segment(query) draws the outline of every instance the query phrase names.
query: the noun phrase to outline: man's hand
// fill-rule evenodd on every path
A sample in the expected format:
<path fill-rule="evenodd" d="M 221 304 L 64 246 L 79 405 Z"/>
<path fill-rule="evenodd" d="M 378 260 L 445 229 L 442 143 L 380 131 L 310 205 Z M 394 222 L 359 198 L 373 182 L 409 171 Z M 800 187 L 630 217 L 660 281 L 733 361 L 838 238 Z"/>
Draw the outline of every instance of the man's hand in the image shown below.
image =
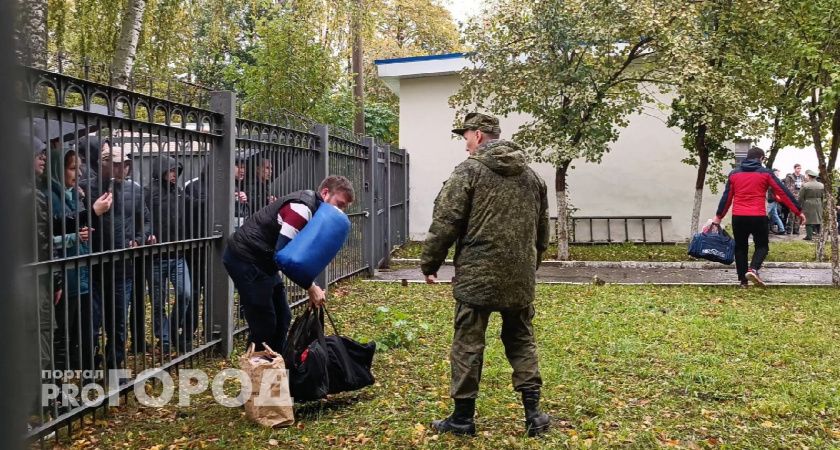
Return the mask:
<path fill-rule="evenodd" d="M 805 225 L 806 223 L 806 218 L 804 214 L 802 213 L 800 213 L 799 218 L 801 222 L 801 225 Z"/>
<path fill-rule="evenodd" d="M 437 279 L 436 281 L 437 276 L 436 272 L 435 274 L 425 275 L 425 280 L 427 284 L 437 284 Z"/>
<path fill-rule="evenodd" d="M 712 224 L 720 225 L 721 221 L 721 218 L 717 216 L 716 216 L 710 220 Z"/>
<path fill-rule="evenodd" d="M 269 204 L 275 202 L 277 199 L 277 197 L 273 195 L 271 195 L 268 197 L 268 201 L 267 204 Z"/>
<path fill-rule="evenodd" d="M 106 192 L 96 200 L 93 205 L 93 210 L 97 216 L 101 216 L 111 208 L 113 200 L 113 194 L 109 192 Z"/>
<path fill-rule="evenodd" d="M 309 288 L 307 290 L 309 297 L 310 306 L 314 308 L 317 307 L 323 306 L 325 302 L 325 293 L 320 287 L 313 283 L 313 285 Z"/>
<path fill-rule="evenodd" d="M 146 243 L 147 244 L 151 245 L 157 243 L 157 239 L 155 235 L 151 235 L 147 238 Z"/>
<path fill-rule="evenodd" d="M 82 227 L 79 231 L 79 238 L 81 242 L 85 243 L 89 240 L 90 236 L 90 234 L 93 229 L 88 227 Z"/>
<path fill-rule="evenodd" d="M 241 191 L 237 191 L 236 193 L 235 191 L 235 198 L 239 203 L 243 203 L 243 204 L 248 202 L 247 194 L 245 192 Z"/>

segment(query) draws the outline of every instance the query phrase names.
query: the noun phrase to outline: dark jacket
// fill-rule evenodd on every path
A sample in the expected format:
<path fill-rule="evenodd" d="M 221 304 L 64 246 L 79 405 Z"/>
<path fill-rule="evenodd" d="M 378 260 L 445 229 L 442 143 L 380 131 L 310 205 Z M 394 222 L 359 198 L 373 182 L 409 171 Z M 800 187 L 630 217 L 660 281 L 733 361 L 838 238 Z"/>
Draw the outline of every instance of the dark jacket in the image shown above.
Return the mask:
<path fill-rule="evenodd" d="M 184 190 L 176 182 L 172 183 L 167 180 L 167 173 L 174 169 L 180 175 L 183 170 L 183 166 L 170 156 L 163 155 L 159 161 L 152 164 L 152 179 L 150 185 L 144 188 L 145 201 L 150 213 L 151 219 L 152 232 L 157 238 L 159 243 L 189 239 L 189 232 L 195 228 L 198 201 L 187 195 Z"/>
<path fill-rule="evenodd" d="M 87 185 L 86 180 L 91 180 L 97 176 L 102 144 L 107 143 L 110 147 L 110 141 L 106 139 L 101 139 L 97 136 L 86 136 L 79 139 L 77 149 L 77 153 L 83 161 L 81 169 L 81 175 L 79 178 L 82 185 Z"/>
<path fill-rule="evenodd" d="M 771 170 L 761 165 L 759 160 L 744 160 L 739 167 L 731 171 L 727 179 L 725 190 L 719 203 L 716 215 L 720 218 L 724 217 L 731 206 L 733 216 L 766 216 L 767 212 L 765 205 L 768 190 L 772 190 L 776 197 L 797 216 L 800 214 L 800 207 L 796 198 L 784 184 L 775 176 Z"/>
<path fill-rule="evenodd" d="M 248 208 L 253 213 L 259 210 L 267 205 L 270 198 L 274 194 L 272 191 L 270 182 L 263 182 L 258 179 L 251 181 L 249 177 L 249 181 L 245 183 L 245 188 L 244 190 L 248 198 Z"/>
<path fill-rule="evenodd" d="M 279 269 L 274 261 L 274 253 L 280 234 L 281 225 L 277 222 L 277 216 L 282 206 L 291 202 L 303 203 L 314 214 L 322 200 L 316 192 L 309 190 L 305 190 L 292 193 L 277 200 L 253 214 L 233 235 L 228 244 L 228 249 L 240 259 L 254 264 L 261 268 L 265 273 L 272 275 L 277 273 Z"/>
<path fill-rule="evenodd" d="M 549 228 L 547 190 L 545 182 L 528 166 L 525 154 L 516 144 L 508 141 L 492 141 L 479 148 L 475 155 L 458 165 L 444 185 L 435 201 L 433 220 L 424 245 L 421 262 L 422 273 L 428 275 L 437 273 L 451 245 L 455 244 L 453 291 L 456 300 L 470 304 L 495 308 L 522 308 L 534 302 L 535 274 L 549 241 Z"/>
<path fill-rule="evenodd" d="M 187 239 L 192 239 L 211 236 L 211 232 L 208 226 L 212 219 L 208 217 L 209 210 L 207 207 L 207 194 L 211 189 L 209 185 L 210 181 L 207 171 L 210 170 L 206 165 L 199 176 L 185 183 L 184 190 L 187 200 L 187 206 L 191 214 L 185 222 L 185 231 Z"/>
<path fill-rule="evenodd" d="M 93 247 L 94 251 L 128 248 L 129 242 L 133 240 L 142 246 L 152 234 L 151 222 L 148 209 L 145 205 L 143 190 L 140 185 L 129 179 L 113 182 L 113 201 L 110 210 L 101 216 L 92 215 L 93 226 L 96 230 L 93 235 Z M 97 176 L 90 185 L 88 201 L 91 203 L 109 189 L 110 181 Z"/>

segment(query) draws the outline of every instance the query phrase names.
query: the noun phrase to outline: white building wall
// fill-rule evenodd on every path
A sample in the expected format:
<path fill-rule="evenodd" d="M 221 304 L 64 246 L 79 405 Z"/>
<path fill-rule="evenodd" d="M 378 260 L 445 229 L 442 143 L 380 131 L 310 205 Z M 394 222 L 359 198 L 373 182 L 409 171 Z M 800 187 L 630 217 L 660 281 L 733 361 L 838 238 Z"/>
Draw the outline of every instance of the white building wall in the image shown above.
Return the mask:
<path fill-rule="evenodd" d="M 618 216 L 641 215 L 671 216 L 672 220 L 664 223 L 664 239 L 671 241 L 688 239 L 696 173 L 696 169 L 681 162 L 687 155 L 681 144 L 681 133 L 665 126 L 666 113 L 650 106 L 643 114 L 634 116 L 599 165 L 576 160 L 568 178 L 571 202 L 578 216 Z M 411 239 L 423 239 L 430 225 L 434 199 L 453 168 L 467 156 L 464 141 L 453 136 L 451 130 L 455 111 L 448 106 L 448 98 L 456 92 L 460 81 L 457 75 L 400 78 L 400 145 L 411 153 L 410 187 L 411 191 L 410 232 Z M 554 168 L 545 164 L 532 165 L 549 185 L 551 214 L 556 217 L 556 202 L 554 192 Z M 501 118 L 502 138 L 509 138 L 524 121 L 521 116 Z M 719 198 L 706 189 L 701 217 L 703 221 L 714 214 Z M 613 238 L 624 238 L 624 224 L 612 224 Z M 647 238 L 659 238 L 658 225 L 648 223 Z M 605 226 L 595 226 L 595 238 L 606 238 Z M 639 224 L 630 224 L 630 234 L 641 237 Z M 589 234 L 588 226 L 581 225 L 577 234 Z"/>

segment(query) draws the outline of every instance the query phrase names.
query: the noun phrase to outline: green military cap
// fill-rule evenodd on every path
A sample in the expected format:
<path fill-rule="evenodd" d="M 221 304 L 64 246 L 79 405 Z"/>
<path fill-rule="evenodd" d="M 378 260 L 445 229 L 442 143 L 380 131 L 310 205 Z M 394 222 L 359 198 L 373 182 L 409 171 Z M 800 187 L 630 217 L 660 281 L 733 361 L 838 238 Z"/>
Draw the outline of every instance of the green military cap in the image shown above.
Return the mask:
<path fill-rule="evenodd" d="M 475 112 L 473 112 L 466 115 L 463 125 L 459 128 L 452 129 L 452 133 L 463 136 L 466 130 L 478 130 L 493 134 L 500 134 L 501 132 L 498 119 L 492 116 Z"/>

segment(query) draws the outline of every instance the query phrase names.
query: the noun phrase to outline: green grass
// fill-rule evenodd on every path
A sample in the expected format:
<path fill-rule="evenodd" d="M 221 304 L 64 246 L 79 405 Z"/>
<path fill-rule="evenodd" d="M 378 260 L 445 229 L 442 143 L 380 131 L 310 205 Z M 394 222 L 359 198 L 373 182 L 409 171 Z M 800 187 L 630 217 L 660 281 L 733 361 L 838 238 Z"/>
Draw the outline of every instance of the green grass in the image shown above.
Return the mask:
<path fill-rule="evenodd" d="M 570 247 L 570 260 L 587 261 L 688 261 L 693 260 L 687 254 L 687 244 L 627 244 L 593 245 L 578 244 Z M 767 261 L 782 261 L 811 262 L 815 261 L 814 243 L 801 241 L 771 241 L 770 250 Z M 394 258 L 419 258 L 422 252 L 422 242 L 410 242 L 399 249 L 394 254 Z M 546 259 L 553 259 L 556 255 L 556 247 L 553 243 L 547 252 Z M 449 258 L 453 257 L 454 249 L 449 253 Z"/>
<path fill-rule="evenodd" d="M 450 413 L 448 348 L 451 344 L 453 305 L 449 286 L 379 284 L 352 282 L 333 290 L 332 309 L 345 334 L 361 339 L 376 339 L 390 332 L 372 319 L 381 305 L 424 324 L 412 346 L 376 353 L 374 367 L 376 386 L 297 408 L 297 424 L 290 429 L 264 430 L 246 420 L 241 409 L 218 406 L 206 395 L 196 396 L 191 407 L 140 408 L 132 404 L 112 411 L 109 421 L 99 421 L 76 435 L 76 445 L 104 448 L 183 448 L 397 448 L 550 448 L 679 446 L 685 448 L 823 448 L 840 446 L 840 395 L 838 391 L 840 310 L 835 289 L 754 289 L 635 286 L 538 286 L 535 323 L 544 382 L 544 407 L 554 418 L 554 430 L 541 440 L 523 438 L 522 410 L 510 380 L 511 371 L 499 340 L 500 322 L 496 315 L 491 322 L 477 415 L 478 436 L 472 439 L 431 434 L 427 423 Z M 206 364 L 211 373 L 234 365 L 235 358 Z"/>

